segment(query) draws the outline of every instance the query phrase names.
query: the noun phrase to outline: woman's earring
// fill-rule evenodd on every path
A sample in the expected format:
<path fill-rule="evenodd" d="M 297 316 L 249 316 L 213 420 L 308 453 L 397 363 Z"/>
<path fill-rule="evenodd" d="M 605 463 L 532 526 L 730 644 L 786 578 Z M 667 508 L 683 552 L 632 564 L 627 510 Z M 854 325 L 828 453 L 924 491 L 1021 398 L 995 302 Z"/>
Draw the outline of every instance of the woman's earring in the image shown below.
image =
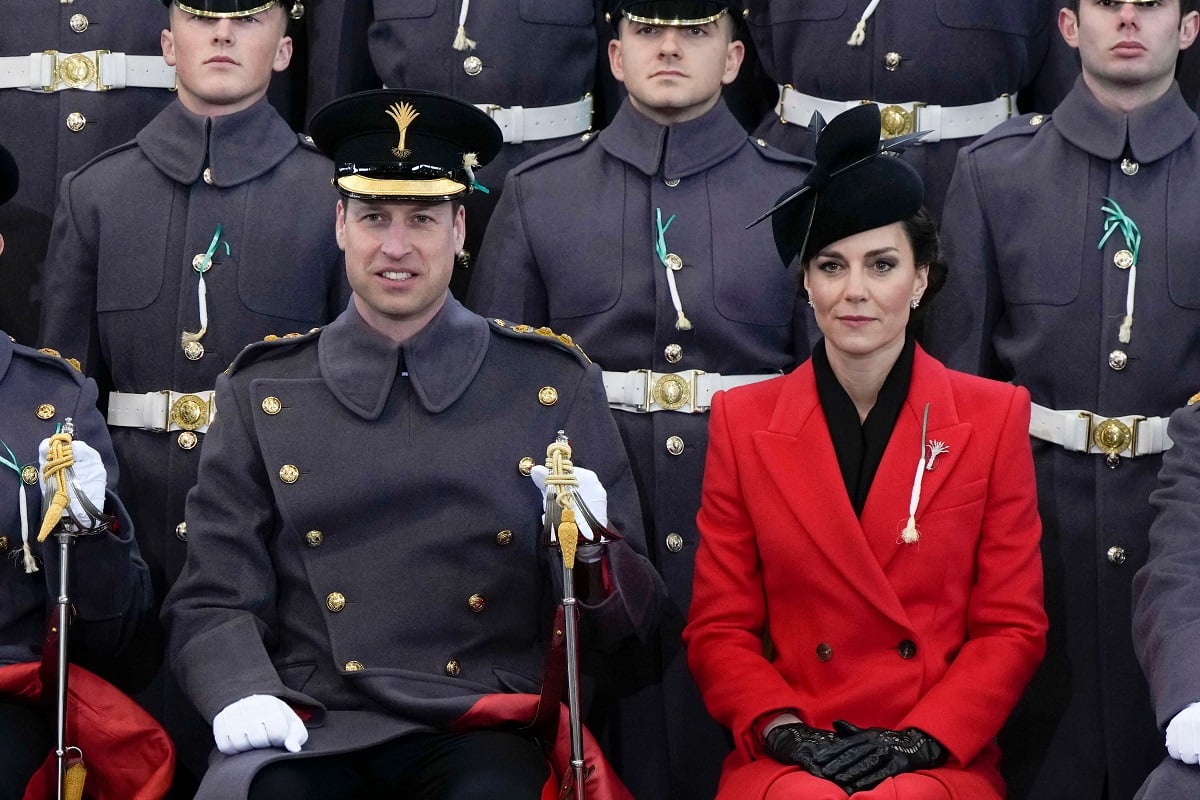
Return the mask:
<path fill-rule="evenodd" d="M 815 308 L 813 301 L 810 296 L 807 301 L 807 306 Z"/>
<path fill-rule="evenodd" d="M 915 310 L 919 307 L 920 303 L 919 298 L 913 298 L 910 303 L 910 309 Z"/>

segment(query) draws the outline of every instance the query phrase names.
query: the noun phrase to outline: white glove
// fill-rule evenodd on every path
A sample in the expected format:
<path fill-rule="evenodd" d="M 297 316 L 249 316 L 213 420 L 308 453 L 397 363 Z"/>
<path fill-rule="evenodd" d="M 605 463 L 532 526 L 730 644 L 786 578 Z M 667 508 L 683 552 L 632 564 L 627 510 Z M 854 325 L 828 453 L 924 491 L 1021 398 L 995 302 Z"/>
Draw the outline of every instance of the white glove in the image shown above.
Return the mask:
<path fill-rule="evenodd" d="M 97 451 L 83 441 L 73 440 L 71 446 L 74 462 L 72 469 L 79 488 L 98 511 L 104 511 L 107 473 L 102 460 Z M 71 512 L 80 522 L 86 522 L 89 518 L 78 498 L 74 486 L 68 485 Z M 46 438 L 39 444 L 39 475 L 44 476 L 50 439 Z M 43 476 L 42 483 L 43 497 L 48 500 L 57 489 L 57 479 L 46 481 Z"/>
<path fill-rule="evenodd" d="M 253 749 L 264 749 L 270 747 L 282 747 L 293 754 L 299 751 L 308 738 L 308 731 L 295 711 L 279 698 L 269 695 L 252 695 L 227 705 L 213 720 L 213 733 L 218 750 L 227 756 Z"/>
<path fill-rule="evenodd" d="M 607 526 L 607 493 L 594 471 L 574 466 L 574 473 L 579 485 L 573 488 L 599 524 Z M 546 479 L 550 470 L 543 465 L 534 465 L 530 477 L 543 495 L 543 508 L 547 494 Z M 581 537 L 587 541 L 592 542 L 596 540 L 582 514 L 577 512 L 575 518 Z"/>
<path fill-rule="evenodd" d="M 1200 703 L 1192 703 L 1179 712 L 1167 726 L 1165 742 L 1168 753 L 1171 757 L 1188 764 L 1197 764 L 1200 760 Z"/>

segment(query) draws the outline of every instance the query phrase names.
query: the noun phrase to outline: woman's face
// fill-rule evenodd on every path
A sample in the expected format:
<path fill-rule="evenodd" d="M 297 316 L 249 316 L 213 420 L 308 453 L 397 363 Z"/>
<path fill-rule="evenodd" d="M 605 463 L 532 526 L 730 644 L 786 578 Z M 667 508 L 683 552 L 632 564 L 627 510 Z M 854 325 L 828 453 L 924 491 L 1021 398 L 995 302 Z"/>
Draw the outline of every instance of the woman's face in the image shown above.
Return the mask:
<path fill-rule="evenodd" d="M 859 233 L 830 244 L 809 260 L 804 271 L 804 286 L 811 298 L 817 323 L 825 337 L 827 352 L 853 357 L 862 357 L 902 347 L 912 301 L 920 299 L 927 286 L 928 265 L 916 266 L 912 246 L 900 221 L 890 225 Z"/>

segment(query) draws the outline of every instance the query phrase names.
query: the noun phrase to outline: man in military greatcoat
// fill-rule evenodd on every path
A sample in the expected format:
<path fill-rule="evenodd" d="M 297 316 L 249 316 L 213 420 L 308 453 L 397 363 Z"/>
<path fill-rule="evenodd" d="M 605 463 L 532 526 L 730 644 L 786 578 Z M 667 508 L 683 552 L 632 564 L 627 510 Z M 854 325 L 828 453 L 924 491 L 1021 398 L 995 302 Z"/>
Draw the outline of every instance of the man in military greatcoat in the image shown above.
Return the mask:
<path fill-rule="evenodd" d="M 328 182 L 328 161 L 294 133 L 264 98 L 273 73 L 287 67 L 291 52 L 285 7 L 252 0 L 185 0 L 170 7 L 171 28 L 162 32 L 163 56 L 178 74 L 178 98 L 131 140 L 64 178 L 45 283 L 51 303 L 44 314 L 41 341 L 81 360 L 85 373 L 97 379 L 121 468 L 122 496 L 127 497 L 158 597 L 162 598 L 182 567 L 189 537 L 183 515 L 186 493 L 194 483 L 204 436 L 218 410 L 212 401 L 215 378 L 244 346 L 269 334 L 306 331 L 336 316 L 346 295 L 341 255 L 326 222 L 337 200 Z M 138 698 L 176 735 L 182 765 L 197 774 L 203 770 L 209 745 L 204 723 L 170 684 L 139 690 Z M 131 668 L 157 665 L 159 654 L 148 652 Z"/>
<path fill-rule="evenodd" d="M 763 70 L 771 83 L 771 106 L 754 132 L 774 145 L 800 155 L 811 156 L 814 138 L 808 126 L 815 110 L 827 120 L 867 99 L 880 105 L 883 137 L 928 130 L 920 145 L 908 149 L 903 157 L 919 169 L 926 187 L 926 205 L 939 215 L 959 149 L 1021 110 L 1049 111 L 1065 96 L 1079 71 L 1077 58 L 1056 36 L 1055 21 L 1062 0 L 1020 0 L 1016 2 L 981 2 L 974 0 L 855 0 L 851 2 L 796 2 L 792 0 L 748 0 L 747 27 Z"/>
<path fill-rule="evenodd" d="M 1130 798 L 1163 754 L 1163 738 L 1131 639 L 1132 577 L 1146 560 L 1153 512 L 1148 501 L 1169 443 L 1166 417 L 1200 386 L 1200 353 L 1194 338 L 1200 323 L 1200 233 L 1194 218 L 1200 199 L 1200 136 L 1197 119 L 1172 79 L 1176 59 L 1195 39 L 1200 21 L 1192 0 L 1085 0 L 1061 11 L 1058 25 L 1064 40 L 1081 54 L 1083 76 L 1052 115 L 1031 114 L 1012 120 L 962 151 L 950 189 L 943 226 L 950 269 L 946 292 L 927 329 L 929 349 L 952 367 L 1012 381 L 1028 388 L 1034 401 L 1031 424 L 1044 531 L 1042 547 L 1050 628 L 1047 657 L 1001 741 L 1013 798 Z M 1160 724 L 1170 718 L 1160 704 Z"/>
<path fill-rule="evenodd" d="M 183 685 L 211 725 L 219 749 L 197 798 L 456 798 L 540 798 L 548 780 L 564 778 L 558 757 L 552 774 L 535 736 L 551 747 L 562 740 L 533 722 L 535 707 L 559 709 L 564 665 L 547 654 L 565 574 L 543 526 L 547 447 L 563 432 L 572 446 L 579 491 L 592 515 L 576 513 L 581 538 L 573 578 L 586 633 L 596 646 L 645 635 L 656 617 L 662 583 L 643 553 L 635 484 L 605 398 L 600 372 L 565 335 L 472 314 L 447 292 L 455 257 L 466 239 L 463 197 L 501 143 L 499 129 L 481 111 L 458 99 L 418 91 L 374 90 L 335 101 L 313 119 L 313 138 L 335 160 L 339 201 L 335 225 L 354 296 L 341 317 L 308 335 L 254 344 L 216 381 L 219 408 L 186 511 L 192 541 L 185 570 L 164 606 L 173 664 Z M 592 752 L 584 771 L 588 798 L 629 798 Z"/>
<path fill-rule="evenodd" d="M 680 638 L 689 603 L 698 533 L 695 524 L 707 440 L 708 408 L 713 393 L 788 370 L 808 355 L 808 308 L 794 304 L 795 293 L 766 227 L 745 228 L 758 212 L 805 177 L 805 162 L 748 137 L 721 99 L 722 86 L 735 79 L 742 61 L 743 44 L 734 38 L 740 15 L 738 2 L 641 1 L 612 5 L 616 38 L 609 44 L 610 69 L 630 95 L 608 128 L 526 162 L 511 173 L 481 251 L 468 302 L 476 311 L 550 326 L 576 337 L 603 368 L 610 405 L 638 476 L 649 550 L 671 593 L 658 641 L 627 656 L 622 683 L 604 688 L 613 698 L 604 737 L 616 766 L 638 797 L 706 798 L 714 795 L 721 759 L 730 748 L 727 733 L 709 718 L 688 671 Z"/>

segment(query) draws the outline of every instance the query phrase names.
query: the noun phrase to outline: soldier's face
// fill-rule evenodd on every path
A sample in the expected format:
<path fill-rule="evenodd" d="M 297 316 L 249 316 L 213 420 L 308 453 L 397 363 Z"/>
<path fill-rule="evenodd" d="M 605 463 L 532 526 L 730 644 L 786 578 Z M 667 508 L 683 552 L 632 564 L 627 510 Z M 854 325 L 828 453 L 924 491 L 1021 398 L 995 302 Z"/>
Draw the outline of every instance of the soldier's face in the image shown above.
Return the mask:
<path fill-rule="evenodd" d="M 852 235 L 830 244 L 809 260 L 804 271 L 804 285 L 812 301 L 816 321 L 826 340 L 827 353 L 835 366 L 848 360 L 862 360 L 878 356 L 882 359 L 894 358 L 902 348 L 913 299 L 919 300 L 927 287 L 928 267 L 916 265 L 912 246 L 901 222 Z"/>
<path fill-rule="evenodd" d="M 1103 101 L 1107 93 L 1136 91 L 1151 100 L 1159 96 L 1170 87 L 1179 52 L 1192 44 L 1196 37 L 1200 15 L 1193 11 L 1181 17 L 1179 0 L 1151 0 L 1135 3 L 1116 0 L 1081 0 L 1077 13 L 1063 8 L 1059 15 L 1060 32 L 1069 45 L 1079 50 L 1085 82 Z"/>
<path fill-rule="evenodd" d="M 721 87 L 735 80 L 744 55 L 744 45 L 738 41 L 731 41 L 730 20 L 722 18 L 714 22 L 693 26 L 659 26 L 634 23 L 627 19 L 620 21 L 619 38 L 609 43 L 610 66 L 615 77 L 624 83 L 634 107 L 660 124 L 668 125 L 696 118 L 711 109 L 720 97 Z"/>
<path fill-rule="evenodd" d="M 338 202 L 335 238 L 345 254 L 348 281 L 354 293 L 356 306 L 366 323 L 396 341 L 403 341 L 422 329 L 444 304 L 456 256 L 465 241 L 465 212 L 461 205 L 454 207 L 451 202 L 371 201 L 349 199 Z"/>
<path fill-rule="evenodd" d="M 284 34 L 286 22 L 282 8 L 277 3 L 259 14 L 234 18 L 210 18 L 191 15 L 171 6 L 171 29 L 162 31 L 161 41 L 165 62 L 175 67 L 180 101 L 192 112 L 208 116 L 217 116 L 243 110 L 265 96 L 273 71 L 283 71 L 289 64 L 292 52 L 292 40 Z"/>

